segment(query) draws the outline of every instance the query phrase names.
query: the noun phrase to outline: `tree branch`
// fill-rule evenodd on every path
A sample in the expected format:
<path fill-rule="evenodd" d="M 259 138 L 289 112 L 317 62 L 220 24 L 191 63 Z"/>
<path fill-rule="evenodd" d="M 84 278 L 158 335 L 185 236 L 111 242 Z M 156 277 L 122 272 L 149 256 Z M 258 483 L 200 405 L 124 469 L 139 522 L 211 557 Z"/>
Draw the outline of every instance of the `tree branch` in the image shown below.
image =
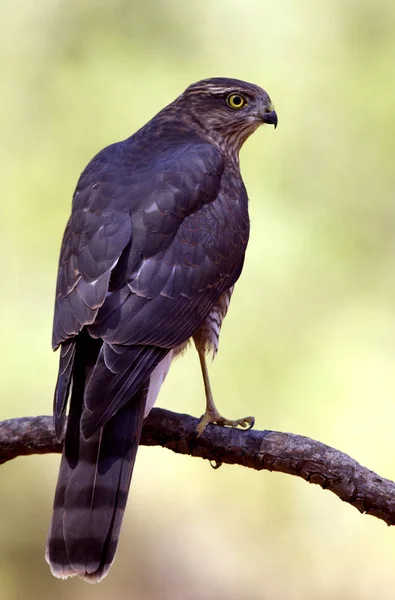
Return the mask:
<path fill-rule="evenodd" d="M 276 471 L 298 476 L 311 483 L 315 483 L 337 495 L 340 499 L 356 507 L 359 511 L 380 518 L 389 525 L 395 525 L 395 483 L 379 476 L 361 465 L 344 453 L 306 437 L 287 433 L 253 430 L 245 431 L 209 425 L 201 437 L 196 439 L 195 429 L 199 420 L 188 415 L 179 414 L 161 409 L 153 409 L 145 421 L 141 444 L 150 446 L 159 445 L 180 453 L 210 460 L 217 467 L 223 463 L 236 464 L 258 470 Z M 0 422 L 0 464 L 22 455 L 40 454 L 61 452 L 61 444 L 56 440 L 51 416 L 40 416 L 14 419 Z"/>

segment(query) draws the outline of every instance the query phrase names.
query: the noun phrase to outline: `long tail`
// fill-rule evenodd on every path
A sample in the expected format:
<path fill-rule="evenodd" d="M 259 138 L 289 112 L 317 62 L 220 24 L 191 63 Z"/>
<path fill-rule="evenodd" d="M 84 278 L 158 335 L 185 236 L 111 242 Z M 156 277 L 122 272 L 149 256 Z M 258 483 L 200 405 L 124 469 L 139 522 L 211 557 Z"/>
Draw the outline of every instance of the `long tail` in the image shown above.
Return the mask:
<path fill-rule="evenodd" d="M 77 346 L 74 369 L 70 407 L 64 447 L 55 495 L 53 514 L 47 541 L 46 559 L 54 576 L 62 578 L 77 575 L 90 582 L 98 582 L 106 575 L 114 559 L 133 469 L 141 433 L 147 394 L 146 389 L 141 389 L 100 429 L 87 440 L 81 435 L 81 419 L 85 386 L 92 370 L 86 363 L 86 356 L 80 360 Z"/>

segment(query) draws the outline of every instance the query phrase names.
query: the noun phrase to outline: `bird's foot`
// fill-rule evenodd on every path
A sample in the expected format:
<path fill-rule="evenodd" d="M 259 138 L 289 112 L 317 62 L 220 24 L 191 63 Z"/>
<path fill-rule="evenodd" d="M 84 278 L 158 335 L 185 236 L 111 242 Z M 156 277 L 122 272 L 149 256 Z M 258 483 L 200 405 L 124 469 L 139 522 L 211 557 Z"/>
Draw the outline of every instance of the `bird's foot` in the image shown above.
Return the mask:
<path fill-rule="evenodd" d="M 222 417 L 218 411 L 208 409 L 205 413 L 201 418 L 196 428 L 197 437 L 200 437 L 206 429 L 207 425 L 211 423 L 223 427 L 235 428 L 240 427 L 247 431 L 253 428 L 255 422 L 255 418 L 251 416 L 235 420 L 230 420 Z"/>

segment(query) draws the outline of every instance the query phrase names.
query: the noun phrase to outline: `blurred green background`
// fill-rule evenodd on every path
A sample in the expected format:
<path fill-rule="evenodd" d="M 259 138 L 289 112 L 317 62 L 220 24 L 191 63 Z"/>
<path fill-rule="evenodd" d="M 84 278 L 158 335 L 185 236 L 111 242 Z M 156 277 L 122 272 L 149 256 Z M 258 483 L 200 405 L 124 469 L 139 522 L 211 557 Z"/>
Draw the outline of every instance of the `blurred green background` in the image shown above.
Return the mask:
<path fill-rule="evenodd" d="M 231 418 L 255 413 L 257 427 L 301 433 L 335 446 L 388 478 L 395 479 L 395 202 L 395 3 L 391 0 L 353 0 L 338 2 L 243 0 L 159 1 L 127 0 L 3 0 L 0 30 L 1 92 L 0 131 L 1 206 L 0 419 L 50 413 L 58 359 L 50 350 L 54 288 L 59 247 L 77 177 L 87 162 L 101 147 L 131 134 L 195 80 L 212 76 L 229 76 L 251 81 L 268 89 L 279 116 L 279 129 L 261 128 L 241 151 L 242 172 L 249 192 L 252 230 L 245 268 L 222 331 L 219 356 L 210 370 L 219 409 Z M 53 579 L 43 558 L 59 456 L 20 458 L 1 467 L 0 522 L 0 600 L 51 599 L 221 600 L 226 599 L 302 600 L 393 599 L 395 586 L 395 532 L 378 520 L 364 516 L 329 493 L 289 476 L 225 466 L 214 472 L 206 461 L 178 456 L 158 447 L 140 449 L 117 559 L 107 579 L 94 588 L 78 580 L 60 581 Z M 174 365 L 159 398 L 160 406 L 197 415 L 203 412 L 203 388 L 196 354 L 192 351 Z"/>

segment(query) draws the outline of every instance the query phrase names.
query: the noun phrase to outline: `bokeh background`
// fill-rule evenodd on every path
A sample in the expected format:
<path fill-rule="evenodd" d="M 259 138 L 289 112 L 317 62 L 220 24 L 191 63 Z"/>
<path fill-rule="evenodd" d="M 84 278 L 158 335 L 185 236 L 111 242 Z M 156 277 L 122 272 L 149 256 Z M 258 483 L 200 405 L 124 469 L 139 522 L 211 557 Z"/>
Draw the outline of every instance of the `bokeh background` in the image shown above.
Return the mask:
<path fill-rule="evenodd" d="M 341 449 L 384 476 L 395 479 L 395 59 L 395 3 L 391 0 L 349 0 L 342 2 L 243 0 L 158 1 L 136 0 L 2 0 L 0 31 L 1 104 L 0 119 L 0 168 L 1 202 L 0 419 L 50 413 L 58 359 L 50 350 L 54 287 L 60 242 L 78 174 L 101 147 L 131 134 L 193 81 L 210 76 L 230 76 L 252 81 L 268 89 L 279 115 L 279 129 L 262 128 L 247 142 L 241 157 L 243 175 L 249 192 L 252 233 L 245 267 L 222 332 L 219 356 L 210 370 L 218 405 L 230 418 L 255 413 L 257 427 L 302 433 Z M 0 522 L 0 600 L 50 599 L 223 600 L 342 600 L 393 599 L 395 586 L 395 532 L 381 521 L 361 515 L 329 493 L 289 476 L 225 466 L 214 472 L 206 461 L 179 456 L 158 447 L 140 449 L 116 563 L 105 581 L 93 587 L 78 580 L 59 581 L 52 578 L 43 556 L 59 456 L 22 457 L 1 467 Z M 192 351 L 174 365 L 160 396 L 160 406 L 199 415 L 203 412 L 203 388 L 196 354 Z"/>

